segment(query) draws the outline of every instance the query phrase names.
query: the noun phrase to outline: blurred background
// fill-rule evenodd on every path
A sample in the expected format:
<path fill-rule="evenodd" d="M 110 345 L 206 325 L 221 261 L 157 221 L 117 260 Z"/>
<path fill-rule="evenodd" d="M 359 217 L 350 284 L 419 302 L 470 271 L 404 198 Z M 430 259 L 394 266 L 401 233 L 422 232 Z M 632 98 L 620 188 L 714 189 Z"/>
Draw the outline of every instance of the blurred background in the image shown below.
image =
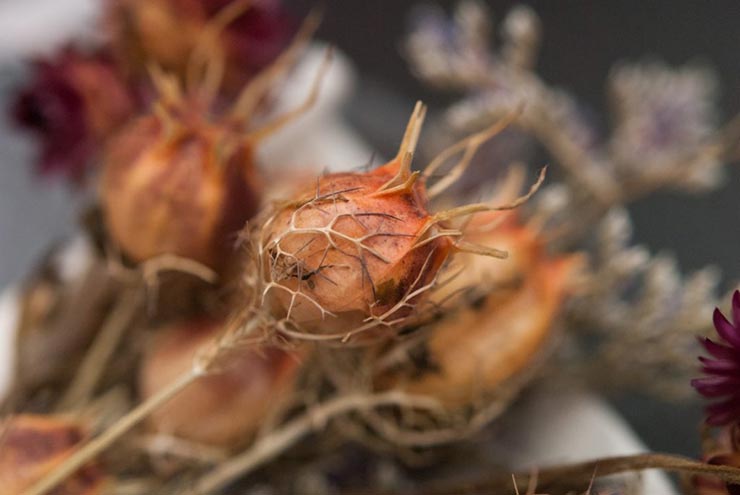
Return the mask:
<path fill-rule="evenodd" d="M 674 66 L 694 61 L 715 70 L 720 86 L 720 123 L 740 112 L 740 3 L 735 0 L 692 1 L 686 0 L 596 2 L 587 0 L 531 1 L 486 0 L 496 19 L 501 19 L 510 7 L 520 2 L 531 6 L 542 19 L 543 37 L 537 69 L 544 80 L 575 95 L 595 116 L 602 116 L 601 126 L 608 128 L 605 82 L 611 66 L 620 61 L 660 59 Z M 431 118 L 460 95 L 435 92 L 426 88 L 410 74 L 399 49 L 412 9 L 418 2 L 410 0 L 328 0 L 318 37 L 331 42 L 351 58 L 358 73 L 356 89 L 344 111 L 347 121 L 382 155 L 390 156 L 395 150 L 413 102 L 419 98 L 430 104 Z M 724 185 L 713 193 L 696 197 L 662 192 L 632 206 L 636 241 L 647 245 L 654 251 L 672 251 L 685 272 L 711 264 L 722 268 L 725 288 L 740 278 L 740 166 L 733 166 Z M 62 183 L 36 180 L 30 165 L 35 149 L 30 139 L 12 129 L 4 111 L 0 137 L 0 287 L 18 281 L 54 240 L 73 232 L 79 201 Z M 0 105 L 7 107 L 8 95 L 25 76 L 20 60 L 28 54 L 28 46 L 43 46 L 66 31 L 73 31 L 89 20 L 95 0 L 0 0 Z M 698 453 L 697 431 L 701 416 L 699 404 L 666 403 L 639 396 L 612 397 L 612 401 L 651 449 L 693 455 Z M 316 0 L 284 0 L 299 16 L 316 4 Z M 449 9 L 453 2 L 438 2 Z"/>

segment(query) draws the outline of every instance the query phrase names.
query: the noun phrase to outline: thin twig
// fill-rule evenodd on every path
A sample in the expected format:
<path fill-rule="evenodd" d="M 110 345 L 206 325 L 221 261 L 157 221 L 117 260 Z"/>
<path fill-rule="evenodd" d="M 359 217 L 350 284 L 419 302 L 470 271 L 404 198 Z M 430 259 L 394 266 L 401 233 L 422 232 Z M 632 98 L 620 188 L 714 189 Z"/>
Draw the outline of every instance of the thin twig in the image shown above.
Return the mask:
<path fill-rule="evenodd" d="M 397 391 L 392 391 L 375 395 L 361 394 L 354 394 L 337 397 L 315 407 L 252 444 L 247 450 L 215 468 L 196 483 L 190 495 L 202 495 L 214 493 L 238 478 L 247 474 L 276 457 L 309 433 L 323 429 L 327 422 L 331 419 L 353 411 L 370 409 L 383 406 L 404 405 L 412 404 L 416 406 L 436 408 L 438 404 L 430 398 L 416 397 Z"/>
<path fill-rule="evenodd" d="M 102 433 L 86 444 L 68 458 L 49 474 L 23 493 L 23 495 L 44 495 L 91 460 L 144 419 L 152 412 L 162 406 L 175 396 L 186 387 L 203 375 L 195 368 L 188 373 L 184 374 L 171 384 L 121 418 Z"/>
<path fill-rule="evenodd" d="M 740 469 L 722 465 L 712 465 L 675 455 L 655 453 L 641 454 L 597 459 L 590 461 L 538 469 L 536 474 L 539 486 L 545 488 L 549 485 L 566 482 L 570 485 L 581 483 L 587 484 L 595 477 L 603 477 L 620 473 L 650 469 L 660 469 L 672 472 L 714 476 L 728 483 L 740 484 Z M 462 495 L 467 493 L 498 492 L 511 486 L 511 472 L 499 472 L 484 479 L 462 484 L 425 486 L 412 493 L 423 493 L 427 495 Z M 519 489 L 525 490 L 532 476 L 532 472 L 521 472 L 514 475 Z"/>
<path fill-rule="evenodd" d="M 111 357 L 118 346 L 124 333 L 128 328 L 138 311 L 143 301 L 143 291 L 138 286 L 129 289 L 121 296 L 106 320 L 91 346 L 79 368 L 71 384 L 58 404 L 57 409 L 63 411 L 86 404 L 92 395 Z"/>

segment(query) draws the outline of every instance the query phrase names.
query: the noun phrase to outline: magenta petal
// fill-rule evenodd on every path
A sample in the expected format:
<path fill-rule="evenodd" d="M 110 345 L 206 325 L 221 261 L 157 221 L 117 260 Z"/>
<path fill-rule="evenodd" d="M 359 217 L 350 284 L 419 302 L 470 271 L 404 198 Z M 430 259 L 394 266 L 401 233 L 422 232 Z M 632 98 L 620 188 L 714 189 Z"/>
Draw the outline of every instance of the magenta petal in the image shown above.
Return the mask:
<path fill-rule="evenodd" d="M 740 290 L 736 290 L 733 294 L 732 301 L 732 312 L 733 320 L 735 327 L 740 327 Z"/>
<path fill-rule="evenodd" d="M 720 397 L 724 395 L 728 395 L 740 393 L 740 382 L 737 378 L 733 378 L 724 376 L 712 376 L 708 377 L 691 380 L 691 385 L 702 395 L 706 397 Z"/>
<path fill-rule="evenodd" d="M 707 374 L 731 375 L 740 375 L 740 363 L 733 360 L 713 360 L 708 358 L 700 357 L 699 360 L 703 364 L 702 371 Z"/>
<path fill-rule="evenodd" d="M 699 337 L 698 339 L 700 343 L 710 354 L 719 359 L 727 359 L 740 361 L 740 350 L 735 349 L 715 342 L 705 337 Z"/>
<path fill-rule="evenodd" d="M 716 308 L 713 314 L 713 322 L 718 334 L 728 343 L 734 347 L 740 348 L 740 335 L 738 335 L 738 331 L 727 319 L 721 312 L 720 310 Z"/>

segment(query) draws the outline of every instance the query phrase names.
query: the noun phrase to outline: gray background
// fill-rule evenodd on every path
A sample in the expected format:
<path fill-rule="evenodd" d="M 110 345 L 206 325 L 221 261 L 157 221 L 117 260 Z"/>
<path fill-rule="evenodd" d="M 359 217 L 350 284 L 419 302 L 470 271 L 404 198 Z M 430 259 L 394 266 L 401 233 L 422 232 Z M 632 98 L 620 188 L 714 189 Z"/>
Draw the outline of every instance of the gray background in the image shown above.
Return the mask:
<path fill-rule="evenodd" d="M 698 60 L 716 69 L 722 86 L 722 118 L 740 111 L 740 3 L 735 0 L 692 1 L 551 1 L 529 2 L 543 18 L 544 42 L 538 67 L 545 80 L 577 94 L 588 105 L 598 111 L 604 110 L 603 87 L 610 66 L 620 60 L 655 56 L 674 64 Z M 358 90 L 345 112 L 348 119 L 375 148 L 388 157 L 393 153 L 413 101 L 422 98 L 438 110 L 455 98 L 428 91 L 410 76 L 397 50 L 412 2 L 397 0 L 326 0 L 326 15 L 319 37 L 332 41 L 355 60 L 361 73 Z M 61 184 L 34 180 L 29 165 L 34 149 L 30 140 L 9 129 L 6 119 L 1 119 L 0 130 L 0 287 L 19 279 L 54 240 L 71 232 L 81 199 L 74 196 Z M 663 193 L 632 206 L 637 239 L 654 249 L 672 251 L 686 271 L 714 263 L 724 270 L 726 285 L 740 278 L 740 171 L 735 163 L 724 187 L 711 195 L 695 198 Z M 653 449 L 696 455 L 698 447 L 699 404 L 682 405 L 668 404 L 637 396 L 614 397 L 614 403 Z M 0 67 L 0 104 L 4 104 L 9 90 L 23 76 L 17 65 L 6 63 Z M 499 19 L 512 3 L 508 1 L 488 1 Z M 295 0 L 290 3 L 298 12 L 305 11 L 313 1 Z"/>

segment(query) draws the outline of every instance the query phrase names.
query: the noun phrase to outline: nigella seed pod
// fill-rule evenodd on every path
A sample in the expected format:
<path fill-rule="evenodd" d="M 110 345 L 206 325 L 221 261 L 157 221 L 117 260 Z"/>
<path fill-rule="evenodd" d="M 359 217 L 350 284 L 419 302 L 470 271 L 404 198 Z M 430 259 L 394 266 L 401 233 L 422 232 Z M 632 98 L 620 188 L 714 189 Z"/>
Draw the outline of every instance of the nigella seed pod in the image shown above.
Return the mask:
<path fill-rule="evenodd" d="M 175 76 L 153 69 L 152 75 L 160 96 L 151 114 L 135 120 L 111 139 L 104 154 L 100 193 L 107 230 L 114 243 L 133 261 L 140 262 L 161 255 L 175 255 L 196 261 L 222 272 L 230 260 L 238 232 L 259 208 L 262 195 L 262 182 L 255 163 L 254 150 L 260 141 L 294 120 L 313 104 L 330 59 L 330 49 L 303 105 L 254 128 L 250 127 L 266 94 L 274 83 L 289 69 L 310 38 L 318 23 L 317 15 L 309 15 L 291 44 L 275 61 L 247 85 L 228 112 L 215 111 L 215 99 L 219 84 L 220 65 L 217 59 L 205 64 L 202 86 L 185 92 Z"/>
<path fill-rule="evenodd" d="M 381 388 L 397 387 L 411 393 L 431 396 L 450 407 L 466 406 L 484 399 L 510 380 L 522 377 L 545 349 L 560 307 L 581 261 L 580 257 L 575 255 L 551 257 L 544 252 L 544 243 L 535 229 L 523 224 L 512 214 L 504 218 L 492 212 L 475 215 L 465 228 L 466 238 L 472 241 L 495 245 L 509 252 L 507 259 L 501 260 L 465 254 L 456 259 L 466 268 L 432 296 L 440 303 L 456 294 L 453 304 L 443 319 L 427 328 L 428 336 L 411 354 L 418 358 L 402 364 L 398 370 L 380 377 Z"/>
<path fill-rule="evenodd" d="M 302 332 L 327 335 L 335 332 L 360 333 L 377 327 L 392 326 L 394 321 L 405 317 L 451 251 L 452 243 L 448 237 L 438 235 L 428 205 L 425 183 L 417 180 L 420 174 L 409 169 L 425 112 L 423 105 L 417 105 L 410 121 L 398 155 L 388 163 L 367 173 L 336 173 L 326 175 L 293 196 L 295 200 L 280 206 L 261 231 L 264 268 L 268 283 L 264 291 L 274 312 Z"/>
<path fill-rule="evenodd" d="M 278 410 L 290 395 L 300 368 L 298 355 L 272 347 L 260 347 L 235 350 L 224 357 L 219 369 L 195 381 L 168 403 L 150 416 L 149 425 L 153 431 L 208 445 L 228 447 L 245 440 L 260 427 L 270 414 Z M 191 368 L 198 352 L 218 337 L 223 330 L 223 321 L 203 318 L 183 321 L 158 329 L 143 359 L 139 374 L 139 389 L 144 400 L 155 394 Z"/>
<path fill-rule="evenodd" d="M 459 178 L 481 144 L 504 128 L 508 120 L 498 122 L 490 128 L 473 135 L 443 151 L 423 172 L 411 172 L 411 163 L 425 114 L 425 107 L 418 102 L 410 119 L 397 156 L 386 164 L 366 173 L 335 173 L 318 178 L 314 184 L 294 194 L 290 201 L 278 205 L 259 225 L 256 246 L 260 267 L 256 270 L 263 278 L 260 288 L 264 304 L 277 320 L 276 328 L 287 336 L 319 340 L 339 339 L 365 341 L 372 338 L 394 335 L 406 326 L 416 325 L 427 316 L 422 305 L 437 286 L 437 274 L 444 263 L 454 252 L 470 252 L 478 255 L 501 256 L 501 251 L 462 240 L 463 232 L 455 227 L 456 220 L 478 212 L 516 208 L 534 193 L 544 178 L 544 169 L 536 183 L 527 194 L 506 205 L 499 206 L 483 203 L 464 205 L 441 211 L 430 211 L 428 199 L 443 192 Z M 447 160 L 459 153 L 463 155 L 450 172 L 427 187 L 437 171 Z"/>
<path fill-rule="evenodd" d="M 0 449 L 0 495 L 16 495 L 22 492 L 55 468 L 74 451 L 77 445 L 84 440 L 87 435 L 85 428 L 76 422 L 58 417 L 24 414 L 9 417 L 0 422 L 0 430 L 2 441 Z M 105 478 L 102 470 L 94 463 L 83 467 L 59 485 L 53 493 L 61 495 L 71 494 L 82 495 L 96 495 L 104 493 Z"/>
<path fill-rule="evenodd" d="M 221 269 L 232 249 L 232 237 L 256 211 L 259 205 L 261 185 L 250 144 L 236 130 L 208 121 L 197 113 L 190 113 L 172 122 L 153 114 L 136 120 L 111 141 L 105 153 L 101 192 L 101 199 L 110 236 L 133 261 L 140 262 L 162 254 L 172 254 L 192 259 L 215 269 Z"/>

